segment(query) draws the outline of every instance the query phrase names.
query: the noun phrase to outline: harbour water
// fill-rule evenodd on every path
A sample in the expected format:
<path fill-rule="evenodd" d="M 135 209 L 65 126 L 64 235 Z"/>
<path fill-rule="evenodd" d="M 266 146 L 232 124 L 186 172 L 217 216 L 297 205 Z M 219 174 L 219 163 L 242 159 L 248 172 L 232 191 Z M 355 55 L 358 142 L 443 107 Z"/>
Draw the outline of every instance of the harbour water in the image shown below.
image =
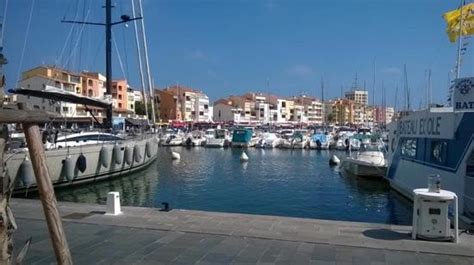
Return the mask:
<path fill-rule="evenodd" d="M 172 208 L 284 216 L 397 224 L 411 224 L 411 203 L 389 188 L 386 182 L 341 174 L 338 167 L 330 167 L 327 162 L 332 152 L 328 151 L 305 150 L 253 149 L 245 150 L 251 161 L 244 163 L 240 162 L 241 149 L 231 149 L 187 148 L 182 147 L 170 148 L 161 147 L 159 151 L 158 159 L 148 168 L 135 174 L 82 186 L 56 190 L 57 200 L 105 204 L 108 191 L 120 191 L 123 205 L 162 208 L 161 202 L 168 202 Z M 181 160 L 171 160 L 170 150 L 178 151 L 181 155 Z M 345 153 L 336 154 L 342 157 Z"/>

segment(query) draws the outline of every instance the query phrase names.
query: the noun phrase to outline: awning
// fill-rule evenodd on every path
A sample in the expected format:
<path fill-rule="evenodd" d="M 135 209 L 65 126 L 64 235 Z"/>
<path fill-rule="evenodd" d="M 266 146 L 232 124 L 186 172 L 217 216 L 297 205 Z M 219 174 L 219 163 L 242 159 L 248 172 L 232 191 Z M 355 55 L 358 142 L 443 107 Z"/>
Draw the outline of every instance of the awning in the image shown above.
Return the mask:
<path fill-rule="evenodd" d="M 48 87 L 42 90 L 35 90 L 22 88 L 12 89 L 9 90 L 10 93 L 18 94 L 37 97 L 49 99 L 59 101 L 85 105 L 90 106 L 100 107 L 106 109 L 111 107 L 111 102 L 106 101 L 98 99 L 94 99 L 71 92 L 66 91 L 58 88 Z"/>

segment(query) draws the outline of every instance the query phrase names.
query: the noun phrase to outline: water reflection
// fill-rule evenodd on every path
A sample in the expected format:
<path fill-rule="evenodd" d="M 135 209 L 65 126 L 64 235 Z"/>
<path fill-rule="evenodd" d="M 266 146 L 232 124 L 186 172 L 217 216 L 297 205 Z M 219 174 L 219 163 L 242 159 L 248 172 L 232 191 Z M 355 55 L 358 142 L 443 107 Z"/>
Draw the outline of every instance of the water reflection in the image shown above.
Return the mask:
<path fill-rule="evenodd" d="M 175 147 L 171 150 L 181 153 L 181 160 L 172 160 L 170 148 L 160 148 L 157 161 L 147 169 L 133 175 L 79 187 L 64 189 L 57 192 L 59 200 L 105 204 L 108 191 L 117 191 L 121 193 L 123 205 L 143 206 L 160 208 L 163 201 L 169 202 L 172 208 L 178 208 L 241 213 L 262 214 L 340 220 L 403 224 L 409 224 L 411 220 L 411 205 L 408 201 L 392 192 L 386 182 L 349 176 L 338 167 L 329 167 L 328 161 L 333 152 L 309 150 L 249 149 L 245 150 L 249 158 L 248 162 L 240 163 L 241 149 L 216 149 Z M 341 158 L 345 153 L 337 153 Z"/>
<path fill-rule="evenodd" d="M 155 188 L 158 184 L 158 177 L 156 168 L 156 164 L 152 164 L 149 168 L 134 175 L 116 178 L 111 180 L 98 182 L 84 185 L 57 190 L 56 193 L 58 200 L 91 203 L 104 204 L 106 203 L 107 193 L 111 191 L 116 191 L 120 192 L 122 204 L 132 206 L 154 206 L 151 202 L 153 201 Z"/>

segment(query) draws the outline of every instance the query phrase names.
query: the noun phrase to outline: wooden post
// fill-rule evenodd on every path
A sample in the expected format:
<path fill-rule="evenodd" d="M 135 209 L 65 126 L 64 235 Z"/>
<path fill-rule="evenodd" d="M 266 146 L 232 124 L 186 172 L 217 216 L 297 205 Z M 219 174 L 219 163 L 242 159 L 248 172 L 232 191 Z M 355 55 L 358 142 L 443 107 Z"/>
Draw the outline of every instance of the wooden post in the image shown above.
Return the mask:
<path fill-rule="evenodd" d="M 14 220 L 10 219 L 11 214 L 9 207 L 9 201 L 11 193 L 9 188 L 10 184 L 8 176 L 4 166 L 4 153 L 6 142 L 7 131 L 3 124 L 0 124 L 0 264 L 11 264 L 12 255 L 13 247 L 12 234 L 16 227 Z"/>
<path fill-rule="evenodd" d="M 59 214 L 57 203 L 47 164 L 46 157 L 38 124 L 28 123 L 23 123 L 23 128 L 35 176 L 39 194 L 42 204 L 56 258 L 58 264 L 72 264 L 72 260 L 63 228 L 61 218 Z"/>

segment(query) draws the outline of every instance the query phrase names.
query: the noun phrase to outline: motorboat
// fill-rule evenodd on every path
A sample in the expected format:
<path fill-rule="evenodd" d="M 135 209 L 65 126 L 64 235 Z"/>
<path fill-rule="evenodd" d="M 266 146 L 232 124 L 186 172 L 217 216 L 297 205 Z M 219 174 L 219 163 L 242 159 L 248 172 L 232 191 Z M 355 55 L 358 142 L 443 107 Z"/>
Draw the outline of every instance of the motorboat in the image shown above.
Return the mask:
<path fill-rule="evenodd" d="M 219 147 L 224 147 L 228 146 L 230 142 L 227 137 L 228 133 L 228 130 L 224 129 L 215 129 L 217 130 L 213 130 L 214 134 L 212 137 L 207 138 L 205 143 L 205 147 L 216 147 L 221 148 Z M 207 135 L 207 130 L 206 133 Z"/>
<path fill-rule="evenodd" d="M 251 145 L 252 135 L 253 137 L 253 132 L 251 129 L 247 128 L 239 128 L 233 130 L 232 141 L 232 147 L 248 147 Z"/>
<path fill-rule="evenodd" d="M 310 139 L 309 146 L 311 149 L 315 149 L 324 150 L 329 149 L 332 139 L 332 135 L 328 134 L 318 133 L 320 134 L 314 134 Z"/>
<path fill-rule="evenodd" d="M 199 131 L 195 131 L 193 132 L 188 134 L 188 135 L 185 142 L 184 141 L 184 145 L 189 147 L 193 146 L 204 146 L 206 142 L 207 138 Z"/>
<path fill-rule="evenodd" d="M 277 134 L 273 133 L 266 132 L 262 134 L 256 145 L 257 148 L 274 148 L 278 146 L 280 142 L 278 137 Z"/>
<path fill-rule="evenodd" d="M 362 151 L 360 152 L 355 152 L 350 156 L 346 157 L 342 162 L 341 167 L 352 175 L 370 177 L 375 177 L 384 178 L 387 168 L 387 162 L 384 156 L 384 153 L 380 151 Z"/>

